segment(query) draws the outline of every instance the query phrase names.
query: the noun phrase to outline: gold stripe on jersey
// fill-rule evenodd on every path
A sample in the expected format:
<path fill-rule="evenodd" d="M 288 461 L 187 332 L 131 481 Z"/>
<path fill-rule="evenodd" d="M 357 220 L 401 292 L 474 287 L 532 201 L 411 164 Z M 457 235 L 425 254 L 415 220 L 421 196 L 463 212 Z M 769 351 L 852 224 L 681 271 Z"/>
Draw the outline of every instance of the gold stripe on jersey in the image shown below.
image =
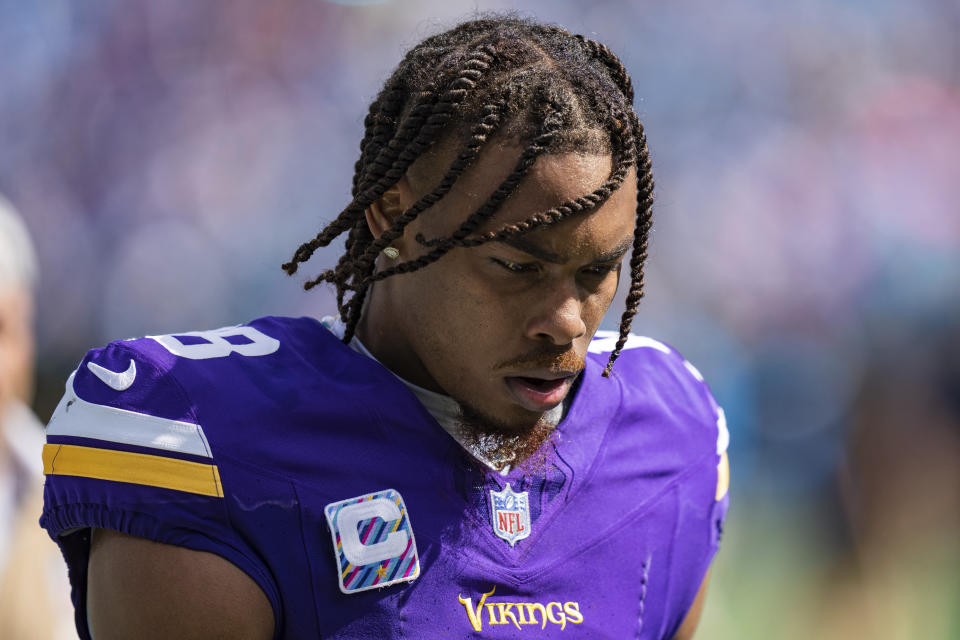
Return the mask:
<path fill-rule="evenodd" d="M 217 466 L 153 455 L 74 445 L 45 444 L 43 451 L 44 474 L 76 476 L 144 485 L 222 498 L 222 486 Z"/>
<path fill-rule="evenodd" d="M 720 461 L 717 467 L 718 474 L 717 478 L 716 495 L 715 499 L 718 500 L 722 499 L 726 494 L 729 488 L 729 462 L 727 454 L 725 450 L 721 455 Z"/>

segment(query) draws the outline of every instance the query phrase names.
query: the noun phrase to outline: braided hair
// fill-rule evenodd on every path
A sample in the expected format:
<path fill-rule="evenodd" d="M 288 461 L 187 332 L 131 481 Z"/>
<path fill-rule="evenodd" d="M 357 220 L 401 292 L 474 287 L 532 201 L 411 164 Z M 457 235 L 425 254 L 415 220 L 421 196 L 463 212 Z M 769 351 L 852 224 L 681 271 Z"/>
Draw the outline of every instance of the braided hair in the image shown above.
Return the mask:
<path fill-rule="evenodd" d="M 318 250 L 346 232 L 345 251 L 338 263 L 304 285 L 307 290 L 326 281 L 336 286 L 337 305 L 346 325 L 344 343 L 352 339 L 371 283 L 388 277 L 421 269 L 457 247 L 471 247 L 520 235 L 597 209 L 621 186 L 631 167 L 637 167 L 637 206 L 630 269 L 630 286 L 620 324 L 620 335 L 603 374 L 607 378 L 623 347 L 643 292 L 643 270 L 651 221 L 653 181 L 644 130 L 633 108 L 633 86 L 625 68 L 607 46 L 557 27 L 507 15 L 469 21 L 422 41 L 407 53 L 369 108 L 352 185 L 352 201 L 312 239 L 301 245 L 283 269 L 291 275 Z M 512 171 L 480 206 L 448 237 L 426 238 L 418 234 L 415 240 L 430 251 L 375 273 L 376 255 L 402 234 L 409 223 L 447 194 L 494 134 L 518 141 L 524 148 Z M 573 151 L 612 154 L 612 169 L 604 183 L 595 190 L 497 230 L 479 234 L 474 233 L 517 188 L 540 155 Z M 461 141 L 460 151 L 437 184 L 400 215 L 378 238 L 372 237 L 363 212 L 404 176 L 410 166 L 434 144 L 450 139 Z"/>

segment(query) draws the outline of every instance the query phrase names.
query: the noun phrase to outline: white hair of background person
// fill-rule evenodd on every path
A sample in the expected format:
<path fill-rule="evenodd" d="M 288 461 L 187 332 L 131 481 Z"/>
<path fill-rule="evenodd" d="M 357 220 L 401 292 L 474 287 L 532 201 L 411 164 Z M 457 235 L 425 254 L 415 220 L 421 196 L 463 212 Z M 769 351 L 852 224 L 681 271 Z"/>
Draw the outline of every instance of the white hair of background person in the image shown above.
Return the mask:
<path fill-rule="evenodd" d="M 12 204 L 4 196 L 0 194 L 0 290 L 15 285 L 24 286 L 30 289 L 35 287 L 38 275 L 37 257 L 30 236 L 22 219 Z"/>

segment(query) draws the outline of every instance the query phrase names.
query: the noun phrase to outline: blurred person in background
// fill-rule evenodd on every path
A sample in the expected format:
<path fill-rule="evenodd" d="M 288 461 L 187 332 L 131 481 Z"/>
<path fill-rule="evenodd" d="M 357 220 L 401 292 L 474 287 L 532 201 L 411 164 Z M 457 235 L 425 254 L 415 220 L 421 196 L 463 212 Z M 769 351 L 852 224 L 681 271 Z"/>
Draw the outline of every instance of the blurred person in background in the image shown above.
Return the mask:
<path fill-rule="evenodd" d="M 41 454 L 44 440 L 42 425 L 27 406 L 32 397 L 34 351 L 33 328 L 33 292 L 37 276 L 35 252 L 25 226 L 10 202 L 0 195 L 0 637 L 4 640 L 58 640 L 62 638 L 76 638 L 70 613 L 69 586 L 62 573 L 60 556 L 36 525 L 42 506 L 42 473 Z"/>

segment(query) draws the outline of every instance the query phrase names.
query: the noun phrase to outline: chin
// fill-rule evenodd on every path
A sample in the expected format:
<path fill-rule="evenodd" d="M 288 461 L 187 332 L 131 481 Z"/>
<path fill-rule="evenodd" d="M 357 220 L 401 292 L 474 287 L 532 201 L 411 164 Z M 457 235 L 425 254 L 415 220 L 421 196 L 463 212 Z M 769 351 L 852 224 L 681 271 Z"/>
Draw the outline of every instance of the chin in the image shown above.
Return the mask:
<path fill-rule="evenodd" d="M 487 460 L 499 460 L 509 465 L 514 466 L 525 464 L 535 454 L 554 432 L 555 426 L 546 421 L 543 414 L 522 410 L 526 415 L 522 419 L 506 421 L 490 416 L 462 404 L 459 423 L 461 435 L 470 449 L 481 452 Z"/>
<path fill-rule="evenodd" d="M 534 428 L 544 419 L 544 413 L 533 412 L 520 407 L 512 407 L 504 413 L 508 415 L 495 415 L 480 409 L 469 403 L 457 401 L 460 405 L 460 421 L 473 432 L 489 434 L 498 434 L 506 436 L 514 436 L 522 434 Z"/>

